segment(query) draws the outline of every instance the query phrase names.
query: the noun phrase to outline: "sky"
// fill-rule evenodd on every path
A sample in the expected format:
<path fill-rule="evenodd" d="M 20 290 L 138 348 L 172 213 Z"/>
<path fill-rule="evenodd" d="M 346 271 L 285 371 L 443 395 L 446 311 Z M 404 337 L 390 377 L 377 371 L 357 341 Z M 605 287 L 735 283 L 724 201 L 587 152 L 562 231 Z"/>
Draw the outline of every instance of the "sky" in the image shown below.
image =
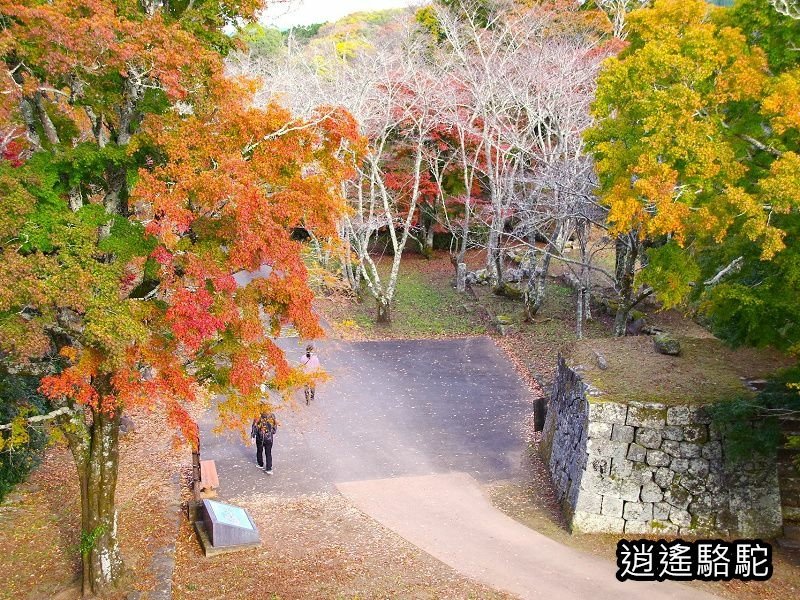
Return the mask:
<path fill-rule="evenodd" d="M 371 11 L 392 8 L 397 8 L 412 5 L 423 4 L 423 0 L 290 0 L 286 2 L 271 2 L 267 1 L 268 7 L 260 19 L 262 23 L 276 26 L 282 29 L 297 25 L 303 25 L 336 20 L 351 13 L 361 11 Z"/>

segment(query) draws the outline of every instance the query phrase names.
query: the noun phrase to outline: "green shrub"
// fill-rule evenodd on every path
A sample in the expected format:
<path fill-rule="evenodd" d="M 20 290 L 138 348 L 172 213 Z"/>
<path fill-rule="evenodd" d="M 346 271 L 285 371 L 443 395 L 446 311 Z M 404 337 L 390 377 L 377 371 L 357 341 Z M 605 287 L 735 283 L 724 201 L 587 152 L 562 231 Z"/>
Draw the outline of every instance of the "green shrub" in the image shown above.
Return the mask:
<path fill-rule="evenodd" d="M 778 416 L 790 413 L 800 413 L 800 395 L 794 386 L 800 379 L 800 367 L 794 367 L 780 372 L 770 380 L 763 390 L 752 397 L 740 396 L 733 399 L 717 403 L 712 409 L 713 422 L 719 427 L 725 441 L 726 454 L 734 461 L 746 460 L 754 455 L 766 455 L 773 454 L 781 442 L 781 434 Z M 790 438 L 789 442 L 791 448 L 797 442 Z"/>
<path fill-rule="evenodd" d="M 49 408 L 47 401 L 37 392 L 38 378 L 10 373 L 0 368 L 0 423 L 9 423 L 23 411 L 35 414 L 47 412 Z M 28 429 L 29 440 L 26 444 L 3 449 L 0 453 L 0 502 L 19 483 L 25 480 L 27 476 L 39 463 L 42 451 L 47 441 L 47 435 L 39 429 Z"/>

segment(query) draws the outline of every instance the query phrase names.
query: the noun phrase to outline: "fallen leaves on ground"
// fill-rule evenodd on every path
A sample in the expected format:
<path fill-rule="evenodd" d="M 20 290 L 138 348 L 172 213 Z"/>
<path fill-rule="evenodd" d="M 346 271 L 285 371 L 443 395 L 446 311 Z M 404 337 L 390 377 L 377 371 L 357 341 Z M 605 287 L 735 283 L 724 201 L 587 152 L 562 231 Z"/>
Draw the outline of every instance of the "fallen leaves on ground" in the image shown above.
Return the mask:
<path fill-rule="evenodd" d="M 175 599 L 209 598 L 261 598 L 278 600 L 351 599 L 460 599 L 511 600 L 512 596 L 491 590 L 464 577 L 363 514 L 340 495 L 320 493 L 291 498 L 259 494 L 237 499 L 233 502 L 247 509 L 259 529 L 262 540 L 262 547 L 205 559 L 188 523 L 182 525 L 177 552 Z"/>
<path fill-rule="evenodd" d="M 57 597 L 61 600 L 80 597 L 80 559 L 78 547 L 80 535 L 80 502 L 77 475 L 72 457 L 64 445 L 47 448 L 42 464 L 0 507 L 0 571 L 3 575 L 3 583 L 0 587 L 0 599 L 40 599 Z M 119 540 L 126 568 L 118 597 L 123 598 L 131 591 L 150 591 L 156 586 L 151 561 L 157 550 L 172 543 L 176 534 L 166 513 L 170 504 L 178 500 L 171 480 L 183 457 L 172 448 L 172 433 L 162 416 L 143 410 L 129 413 L 136 426 L 135 432 L 122 436 L 120 454 L 120 469 L 116 499 L 119 512 Z"/>

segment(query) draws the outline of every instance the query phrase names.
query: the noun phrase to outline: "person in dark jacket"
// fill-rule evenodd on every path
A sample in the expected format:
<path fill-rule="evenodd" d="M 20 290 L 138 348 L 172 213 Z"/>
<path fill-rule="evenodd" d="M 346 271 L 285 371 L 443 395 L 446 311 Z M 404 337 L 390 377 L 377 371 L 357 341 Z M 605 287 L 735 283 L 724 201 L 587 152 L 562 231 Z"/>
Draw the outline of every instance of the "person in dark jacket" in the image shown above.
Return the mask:
<path fill-rule="evenodd" d="M 256 450 L 257 453 L 256 458 L 258 466 L 263 468 L 267 474 L 273 475 L 272 450 L 274 436 L 277 430 L 277 422 L 273 413 L 265 410 L 261 412 L 260 416 L 253 420 L 251 431 L 251 438 L 255 438 Z"/>

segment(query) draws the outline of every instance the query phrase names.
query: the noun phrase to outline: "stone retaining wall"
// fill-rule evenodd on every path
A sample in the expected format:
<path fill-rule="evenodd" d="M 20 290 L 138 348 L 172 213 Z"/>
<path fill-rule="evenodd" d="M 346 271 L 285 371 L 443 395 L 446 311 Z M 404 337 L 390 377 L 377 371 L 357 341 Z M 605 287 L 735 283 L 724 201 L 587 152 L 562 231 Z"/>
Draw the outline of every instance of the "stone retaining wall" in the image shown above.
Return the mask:
<path fill-rule="evenodd" d="M 602 400 L 602 394 L 584 381 L 578 371 L 570 368 L 560 356 L 544 429 L 542 447 L 558 495 L 573 531 L 637 534 L 702 535 L 710 534 L 749 537 L 773 537 L 782 527 L 779 487 L 775 462 L 764 459 L 731 465 L 725 460 L 722 439 L 703 406 L 667 406 L 663 404 L 631 402 L 627 404 Z"/>

